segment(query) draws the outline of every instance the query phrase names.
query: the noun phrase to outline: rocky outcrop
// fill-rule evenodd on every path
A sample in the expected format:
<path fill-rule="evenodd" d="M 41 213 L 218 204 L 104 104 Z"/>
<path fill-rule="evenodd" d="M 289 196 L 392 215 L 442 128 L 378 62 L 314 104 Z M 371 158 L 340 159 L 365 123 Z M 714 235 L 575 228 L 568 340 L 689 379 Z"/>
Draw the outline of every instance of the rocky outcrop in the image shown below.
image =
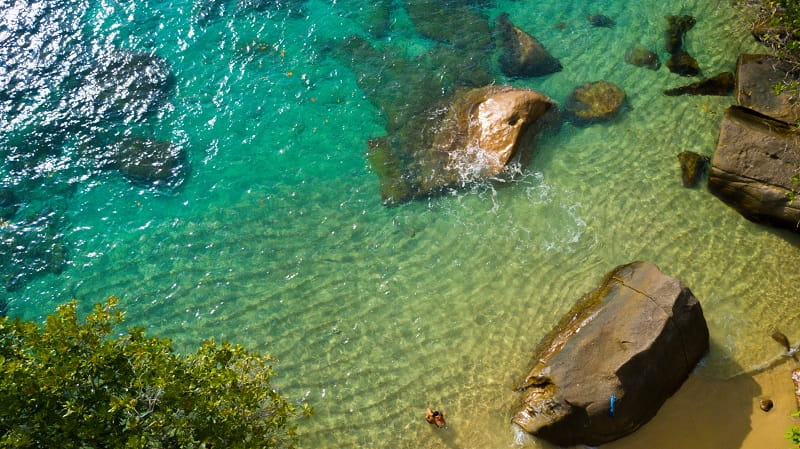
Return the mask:
<path fill-rule="evenodd" d="M 658 70 L 661 65 L 660 59 L 656 53 L 641 46 L 636 45 L 628 50 L 625 55 L 625 62 L 636 66 L 643 67 L 653 70 Z"/>
<path fill-rule="evenodd" d="M 685 51 L 681 51 L 672 55 L 672 57 L 668 60 L 666 64 L 669 70 L 672 72 L 682 76 L 695 76 L 701 73 L 700 72 L 699 63 Z"/>
<path fill-rule="evenodd" d="M 680 16 L 668 16 L 667 18 L 668 26 L 665 35 L 665 49 L 671 54 L 675 54 L 683 50 L 684 45 L 685 35 L 696 24 L 696 20 L 693 16 L 686 15 Z"/>
<path fill-rule="evenodd" d="M 696 21 L 692 16 L 684 15 L 682 16 L 669 16 L 667 30 L 665 36 L 666 43 L 665 48 L 672 56 L 666 63 L 669 70 L 674 73 L 684 76 L 694 76 L 700 73 L 699 65 L 695 59 L 688 54 L 684 47 L 685 34 L 695 25 Z"/>
<path fill-rule="evenodd" d="M 748 219 L 753 221 L 790 229 L 800 231 L 800 204 L 790 200 L 790 196 L 797 186 L 792 180 L 800 166 L 800 137 L 796 128 L 743 107 L 733 106 L 727 110 L 723 119 L 717 148 L 713 158 L 708 181 L 709 190 Z"/>
<path fill-rule="evenodd" d="M 800 117 L 800 106 L 793 90 L 786 90 L 777 96 L 773 90 L 774 86 L 784 81 L 795 81 L 800 80 L 799 74 L 793 74 L 792 66 L 770 55 L 754 54 L 743 54 L 738 58 L 736 70 L 736 83 L 734 95 L 738 104 L 778 120 L 795 124 Z"/>
<path fill-rule="evenodd" d="M 653 417 L 665 400 L 677 390 L 709 347 L 709 335 L 700 304 L 689 289 L 679 281 L 663 274 L 655 265 L 645 262 L 636 262 L 616 268 L 606 276 L 599 288 L 585 296 L 561 321 L 558 327 L 541 342 L 534 356 L 535 364 L 519 389 L 522 393 L 522 406 L 512 420 L 526 431 L 560 446 L 586 445 L 596 446 L 616 439 L 635 431 Z"/>
<path fill-rule="evenodd" d="M 510 175 L 505 168 L 511 164 L 525 167 L 533 151 L 533 140 L 540 129 L 553 121 L 558 112 L 556 104 L 547 97 L 534 91 L 503 86 L 489 86 L 484 88 L 459 91 L 442 105 L 438 105 L 417 116 L 392 136 L 370 139 L 368 158 L 380 178 L 384 204 L 391 205 L 437 193 L 443 189 L 482 179 Z"/>
<path fill-rule="evenodd" d="M 514 25 L 510 20 L 506 12 L 496 18 L 496 30 L 499 36 L 500 55 L 499 60 L 500 69 L 508 77 L 533 77 L 546 75 L 560 71 L 562 67 L 559 61 L 548 53 L 542 44 L 538 42 L 535 38 Z"/>
<path fill-rule="evenodd" d="M 616 23 L 613 19 L 603 14 L 591 14 L 587 16 L 587 19 L 592 26 L 598 27 L 613 28 Z"/>
<path fill-rule="evenodd" d="M 614 84 L 606 81 L 597 81 L 577 87 L 567 98 L 564 106 L 565 118 L 574 124 L 581 126 L 599 122 L 607 121 L 615 117 L 625 103 L 626 95 L 624 91 Z"/>
<path fill-rule="evenodd" d="M 696 187 L 699 183 L 707 168 L 710 161 L 708 157 L 689 151 L 685 151 L 678 154 L 677 158 L 678 158 L 681 168 L 683 186 L 689 188 Z"/>
<path fill-rule="evenodd" d="M 704 80 L 679 87 L 665 90 L 664 94 L 668 96 L 691 95 L 702 95 L 725 96 L 730 95 L 733 91 L 735 83 L 733 72 L 724 72 L 712 77 Z"/>

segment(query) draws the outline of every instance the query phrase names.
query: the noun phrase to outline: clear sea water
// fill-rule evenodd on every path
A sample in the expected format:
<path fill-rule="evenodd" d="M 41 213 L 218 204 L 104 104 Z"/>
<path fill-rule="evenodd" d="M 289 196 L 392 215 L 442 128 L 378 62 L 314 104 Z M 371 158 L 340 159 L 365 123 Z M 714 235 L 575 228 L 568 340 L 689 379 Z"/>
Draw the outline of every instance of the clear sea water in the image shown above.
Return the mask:
<path fill-rule="evenodd" d="M 743 16 L 725 0 L 496 1 L 479 9 L 490 20 L 505 11 L 518 26 L 536 36 L 565 67 L 561 72 L 537 79 L 507 80 L 495 68 L 494 81 L 542 91 L 560 103 L 579 84 L 604 78 L 626 90 L 631 108 L 611 122 L 580 128 L 569 125 L 541 141 L 530 168 L 514 183 L 480 183 L 448 195 L 389 208 L 381 205 L 378 180 L 365 159 L 367 138 L 385 134 L 385 120 L 357 84 L 358 75 L 330 56 L 329 43 L 357 33 L 378 46 L 420 55 L 438 44 L 417 34 L 400 1 L 393 3 L 387 35 L 371 37 L 365 24 L 375 7 L 369 0 L 256 2 L 171 0 L 163 1 L 0 0 L 0 151 L 3 158 L 1 187 L 12 188 L 23 205 L 0 229 L 3 235 L 34 235 L 16 260 L 5 256 L 2 272 L 30 271 L 7 295 L 9 315 L 37 320 L 72 298 L 86 308 L 110 295 L 119 296 L 131 324 L 146 326 L 150 334 L 172 338 L 180 350 L 193 350 L 205 338 L 227 339 L 279 357 L 277 385 L 292 400 L 308 400 L 318 413 L 302 427 L 303 448 L 493 448 L 546 446 L 516 433 L 509 423 L 516 397 L 512 390 L 527 370 L 533 346 L 577 299 L 594 287 L 616 265 L 645 259 L 688 284 L 702 303 L 711 332 L 712 348 L 699 373 L 722 379 L 778 358 L 780 349 L 768 336 L 777 327 L 796 342 L 800 313 L 795 306 L 800 240 L 791 234 L 750 223 L 702 188 L 682 188 L 676 155 L 684 150 L 713 155 L 721 118 L 732 97 L 665 97 L 661 90 L 695 81 L 661 70 L 653 71 L 624 64 L 623 53 L 635 43 L 657 50 L 665 62 L 663 35 L 667 15 L 690 14 L 698 18 L 685 43 L 706 76 L 733 69 L 738 53 L 764 51 L 750 38 Z M 72 119 L 87 103 L 75 87 L 100 55 L 114 49 L 154 54 L 168 61 L 175 81 L 168 98 L 149 113 L 102 117 L 76 126 Z M 180 185 L 159 187 L 130 181 L 115 170 L 100 170 L 87 154 L 97 132 L 167 139 L 187 155 L 188 173 Z M 435 431 L 421 419 L 426 406 L 444 409 L 450 423 L 447 431 Z M 66 252 L 62 272 L 37 274 L 36 262 L 54 251 Z M 585 17 L 600 12 L 616 20 L 615 28 L 593 28 Z M 46 216 L 47 226 L 28 219 L 31 215 Z M 403 86 L 396 86 L 396 101 L 403 101 Z"/>

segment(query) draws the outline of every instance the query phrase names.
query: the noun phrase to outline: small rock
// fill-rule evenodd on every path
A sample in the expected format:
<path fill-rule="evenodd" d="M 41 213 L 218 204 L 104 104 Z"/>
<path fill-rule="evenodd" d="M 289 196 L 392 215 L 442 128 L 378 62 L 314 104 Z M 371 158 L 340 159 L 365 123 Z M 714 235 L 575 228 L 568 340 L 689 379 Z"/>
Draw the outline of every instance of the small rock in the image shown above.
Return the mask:
<path fill-rule="evenodd" d="M 774 404 L 772 400 L 768 399 L 761 399 L 759 402 L 759 406 L 764 412 L 768 412 L 773 409 Z"/>
<path fill-rule="evenodd" d="M 691 188 L 697 186 L 700 180 L 708 167 L 710 160 L 708 157 L 700 155 L 694 152 L 684 151 L 677 156 L 681 166 L 683 187 Z"/>
<path fill-rule="evenodd" d="M 592 14 L 586 17 L 592 26 L 599 27 L 612 28 L 616 23 L 614 20 L 607 16 L 602 14 Z"/>
<path fill-rule="evenodd" d="M 562 66 L 558 60 L 549 54 L 542 44 L 533 37 L 513 24 L 510 20 L 506 12 L 496 18 L 496 28 L 500 36 L 499 42 L 501 53 L 499 61 L 501 71 L 508 77 L 533 77 L 551 74 L 562 70 Z"/>
<path fill-rule="evenodd" d="M 100 164 L 108 168 L 117 169 L 124 175 L 132 180 L 149 183 L 168 183 L 172 181 L 179 181 L 185 164 L 185 155 L 181 148 L 171 144 L 171 142 L 139 137 L 126 137 L 110 145 L 101 157 Z"/>
<path fill-rule="evenodd" d="M 641 46 L 636 45 L 628 50 L 625 55 L 625 62 L 636 66 L 643 67 L 653 70 L 658 70 L 661 65 L 660 59 L 656 53 Z"/>
<path fill-rule="evenodd" d="M 694 76 L 699 75 L 700 71 L 698 62 L 685 51 L 681 51 L 673 54 L 673 57 L 668 60 L 666 64 L 671 72 L 684 76 Z"/>
<path fill-rule="evenodd" d="M 577 87 L 568 97 L 565 102 L 565 118 L 577 125 L 583 125 L 610 120 L 615 117 L 625 102 L 626 96 L 625 92 L 615 84 L 605 81 L 597 81 Z"/>
<path fill-rule="evenodd" d="M 711 78 L 705 79 L 701 81 L 680 87 L 666 90 L 663 93 L 668 96 L 691 95 L 705 95 L 726 96 L 731 94 L 735 84 L 733 72 L 723 72 Z"/>

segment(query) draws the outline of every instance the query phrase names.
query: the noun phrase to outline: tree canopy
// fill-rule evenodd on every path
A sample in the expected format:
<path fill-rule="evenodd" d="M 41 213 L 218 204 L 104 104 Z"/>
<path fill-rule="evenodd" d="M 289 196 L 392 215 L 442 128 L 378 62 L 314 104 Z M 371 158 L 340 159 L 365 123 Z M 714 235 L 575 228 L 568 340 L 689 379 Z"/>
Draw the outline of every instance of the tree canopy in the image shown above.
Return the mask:
<path fill-rule="evenodd" d="M 174 352 L 170 340 L 148 337 L 143 328 L 129 328 L 123 333 L 112 335 L 123 321 L 123 314 L 116 307 L 119 299 L 112 297 L 97 306 L 83 320 L 79 320 L 75 302 L 58 307 L 41 327 L 32 322 L 0 317 L 0 448 L 96 448 L 157 449 L 182 448 L 293 448 L 297 441 L 296 430 L 297 419 L 312 412 L 305 403 L 296 408 L 271 386 L 273 357 L 255 355 L 239 345 L 207 341 L 194 353 L 184 355 Z"/>

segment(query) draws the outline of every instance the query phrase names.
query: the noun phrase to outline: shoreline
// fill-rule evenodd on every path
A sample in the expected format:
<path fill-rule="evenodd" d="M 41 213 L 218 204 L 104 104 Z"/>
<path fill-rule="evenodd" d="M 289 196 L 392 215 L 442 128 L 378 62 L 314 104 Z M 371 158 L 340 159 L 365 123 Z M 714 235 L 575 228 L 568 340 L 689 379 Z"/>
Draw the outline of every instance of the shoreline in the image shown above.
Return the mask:
<path fill-rule="evenodd" d="M 757 372 L 742 374 L 726 380 L 712 379 L 694 371 L 674 395 L 666 401 L 654 418 L 631 435 L 602 446 L 605 449 L 635 449 L 645 447 L 660 447 L 653 442 L 669 442 L 669 447 L 680 447 L 684 449 L 702 449 L 715 448 L 738 449 L 791 448 L 791 443 L 784 437 L 788 428 L 798 424 L 798 419 L 789 416 L 798 409 L 791 373 L 799 364 L 788 358 Z M 762 411 L 758 402 L 762 399 L 773 400 L 774 406 L 769 412 Z"/>

